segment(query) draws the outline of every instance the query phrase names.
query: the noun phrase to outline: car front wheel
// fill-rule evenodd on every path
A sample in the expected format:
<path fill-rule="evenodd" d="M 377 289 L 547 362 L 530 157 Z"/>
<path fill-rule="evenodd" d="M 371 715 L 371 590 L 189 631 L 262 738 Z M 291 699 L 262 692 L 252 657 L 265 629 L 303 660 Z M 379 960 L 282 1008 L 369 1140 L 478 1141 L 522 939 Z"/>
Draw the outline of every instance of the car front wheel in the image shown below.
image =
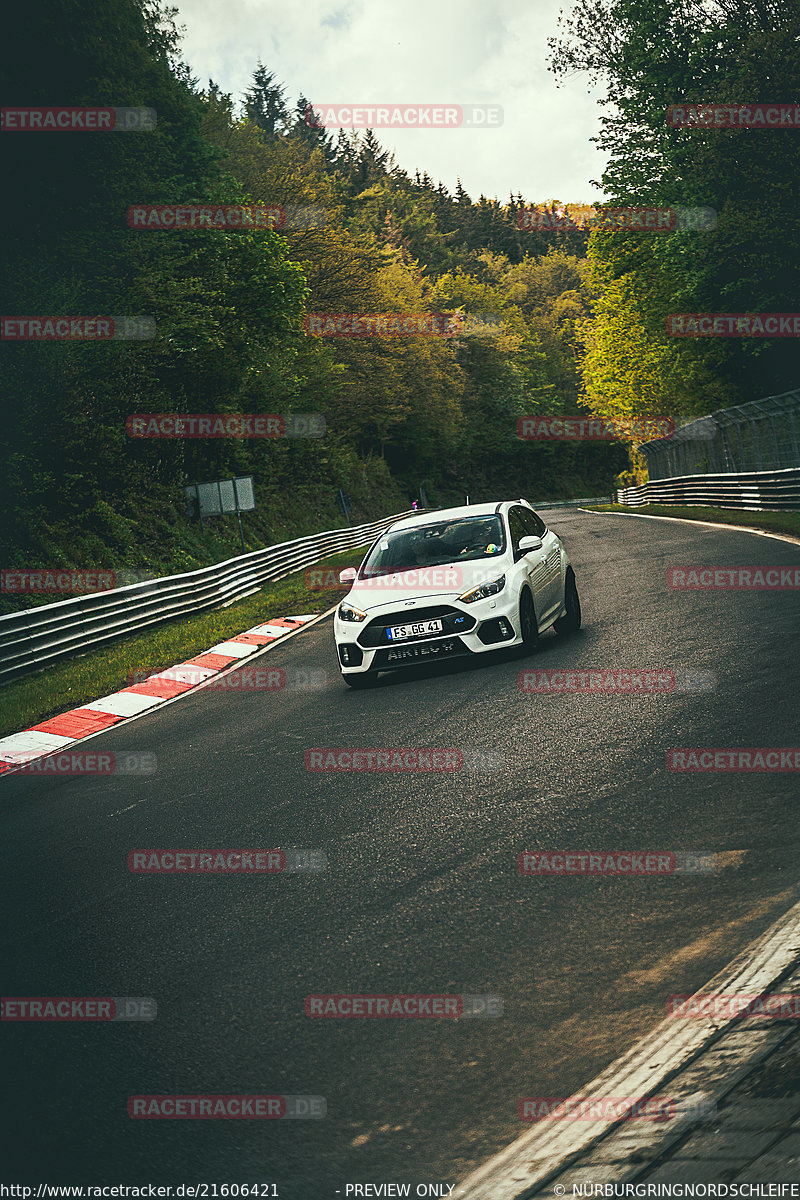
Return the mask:
<path fill-rule="evenodd" d="M 525 657 L 533 653 L 537 650 L 539 639 L 538 626 L 532 597 L 530 592 L 527 588 L 523 591 L 520 603 L 519 615 L 522 644 L 520 648 L 520 656 Z"/>
<path fill-rule="evenodd" d="M 571 567 L 568 566 L 565 581 L 565 595 L 564 599 L 566 614 L 554 622 L 554 627 L 558 635 L 567 635 L 577 632 L 581 626 L 581 608 L 574 573 Z"/>

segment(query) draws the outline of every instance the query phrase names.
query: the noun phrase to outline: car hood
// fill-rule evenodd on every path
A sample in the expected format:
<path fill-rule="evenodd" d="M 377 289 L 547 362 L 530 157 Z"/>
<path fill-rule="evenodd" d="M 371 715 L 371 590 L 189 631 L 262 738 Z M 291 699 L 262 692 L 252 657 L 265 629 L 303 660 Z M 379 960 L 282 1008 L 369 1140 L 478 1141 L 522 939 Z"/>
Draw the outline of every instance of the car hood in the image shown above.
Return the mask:
<path fill-rule="evenodd" d="M 373 579 L 356 581 L 345 599 L 366 613 L 382 608 L 391 609 L 414 599 L 420 608 L 432 603 L 455 599 L 469 589 L 499 576 L 509 569 L 505 556 L 497 558 L 448 564 L 436 567 L 410 569 L 393 575 L 381 576 Z M 414 610 L 409 607 L 409 616 Z"/>

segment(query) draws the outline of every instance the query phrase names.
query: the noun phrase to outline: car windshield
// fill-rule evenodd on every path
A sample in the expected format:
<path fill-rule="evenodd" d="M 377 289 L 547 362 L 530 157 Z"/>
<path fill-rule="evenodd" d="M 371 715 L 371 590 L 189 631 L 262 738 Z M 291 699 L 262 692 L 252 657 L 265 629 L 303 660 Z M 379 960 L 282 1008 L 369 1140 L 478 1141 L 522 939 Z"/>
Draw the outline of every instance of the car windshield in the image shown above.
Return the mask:
<path fill-rule="evenodd" d="M 494 514 L 487 516 L 473 516 L 441 521 L 387 533 L 377 541 L 362 565 L 358 578 L 372 578 L 376 576 L 415 569 L 471 560 L 499 557 L 505 551 L 505 536 L 502 519 L 499 515 Z"/>

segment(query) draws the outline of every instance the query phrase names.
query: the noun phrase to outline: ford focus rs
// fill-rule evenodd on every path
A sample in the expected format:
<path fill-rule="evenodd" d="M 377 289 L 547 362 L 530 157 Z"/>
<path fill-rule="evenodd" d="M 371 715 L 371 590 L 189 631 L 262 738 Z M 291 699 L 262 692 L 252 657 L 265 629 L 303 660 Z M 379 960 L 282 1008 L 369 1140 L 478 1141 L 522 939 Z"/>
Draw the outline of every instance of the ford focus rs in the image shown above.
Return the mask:
<path fill-rule="evenodd" d="M 342 675 L 349 687 L 367 687 L 375 682 L 379 673 L 434 661 L 491 652 L 503 647 L 518 647 L 522 655 L 535 651 L 539 635 L 551 627 L 561 636 L 580 629 L 581 612 L 574 572 L 560 539 L 525 500 L 519 500 L 447 509 L 401 519 L 377 537 L 358 569 L 348 568 L 339 573 L 340 582 L 353 584 L 348 595 L 336 608 L 333 632 Z"/>

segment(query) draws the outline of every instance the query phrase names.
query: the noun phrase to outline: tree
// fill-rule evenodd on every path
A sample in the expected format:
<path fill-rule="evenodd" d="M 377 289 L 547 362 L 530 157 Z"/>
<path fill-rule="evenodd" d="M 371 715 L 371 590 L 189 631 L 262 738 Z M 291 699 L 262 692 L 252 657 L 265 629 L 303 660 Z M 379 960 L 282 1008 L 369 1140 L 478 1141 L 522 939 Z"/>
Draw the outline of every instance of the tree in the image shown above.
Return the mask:
<path fill-rule="evenodd" d="M 616 386 L 631 404 L 673 406 L 677 416 L 691 417 L 709 408 L 795 387 L 800 373 L 800 357 L 793 339 L 667 339 L 664 322 L 669 312 L 792 312 L 800 286 L 800 227 L 793 195 L 800 167 L 800 149 L 794 130 L 670 128 L 665 115 L 670 104 L 747 104 L 797 94 L 800 84 L 800 12 L 797 5 L 753 0 L 581 0 L 562 24 L 562 37 L 551 40 L 551 66 L 557 75 L 583 70 L 607 82 L 608 95 L 598 143 L 610 157 L 602 180 L 613 204 L 711 207 L 718 212 L 717 230 L 708 233 L 636 234 L 592 234 L 590 249 L 599 296 L 595 329 L 588 336 L 597 353 L 587 357 L 587 386 L 598 401 L 603 353 L 610 353 L 624 377 L 616 376 Z M 620 350 L 620 302 L 632 318 L 638 360 Z"/>
<path fill-rule="evenodd" d="M 285 87 L 277 83 L 275 74 L 267 69 L 260 60 L 253 75 L 253 83 L 245 96 L 244 105 L 247 118 L 263 132 L 270 139 L 275 138 L 286 131 L 289 123 L 289 115 L 285 100 Z"/>

